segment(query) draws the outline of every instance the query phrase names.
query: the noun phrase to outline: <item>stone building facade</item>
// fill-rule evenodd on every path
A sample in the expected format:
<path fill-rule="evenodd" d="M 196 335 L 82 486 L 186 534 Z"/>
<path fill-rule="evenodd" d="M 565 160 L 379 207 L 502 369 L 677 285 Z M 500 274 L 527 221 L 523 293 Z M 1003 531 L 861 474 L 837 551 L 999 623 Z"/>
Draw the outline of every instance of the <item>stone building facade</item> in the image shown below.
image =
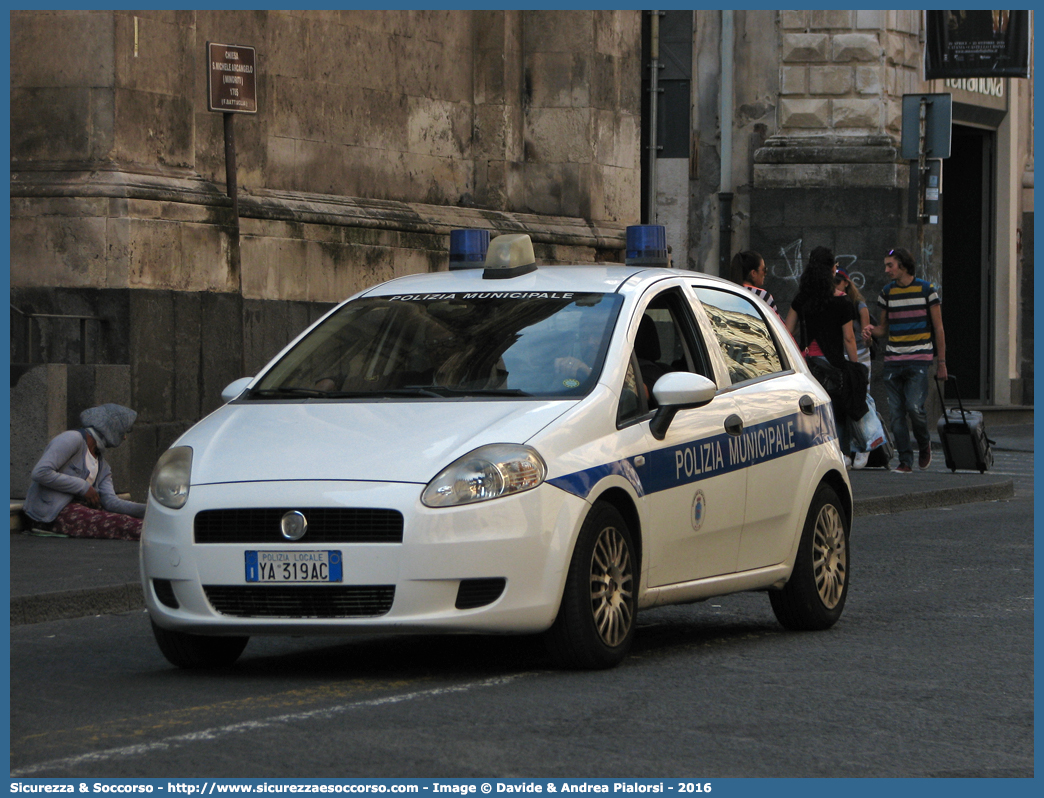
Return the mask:
<path fill-rule="evenodd" d="M 462 226 L 531 234 L 542 262 L 621 261 L 625 225 L 648 221 L 666 224 L 676 266 L 720 274 L 731 253 L 753 247 L 769 262 L 768 286 L 785 312 L 810 248 L 830 245 L 872 303 L 884 282 L 882 256 L 895 244 L 917 251 L 917 226 L 909 219 L 910 165 L 899 156 L 902 95 L 946 91 L 954 98 L 954 155 L 944 163 L 940 224 L 926 226 L 919 254 L 926 275 L 941 284 L 951 371 L 961 376 L 962 393 L 978 405 L 1032 405 L 1033 78 L 930 84 L 923 80 L 924 20 L 920 11 L 658 11 L 659 47 L 652 49 L 652 13 L 634 11 L 16 11 L 11 13 L 11 493 L 21 495 L 33 460 L 49 436 L 72 424 L 82 406 L 113 400 L 139 409 L 139 425 L 114 468 L 140 500 L 157 455 L 185 428 L 216 407 L 225 384 L 255 371 L 336 301 L 389 276 L 446 268 L 449 230 Z M 240 215 L 238 234 L 226 189 L 222 116 L 207 110 L 205 48 L 208 40 L 254 46 L 258 64 L 258 114 L 234 118 Z M 658 53 L 659 91 L 648 92 L 652 54 Z M 658 139 L 648 140 L 654 106 Z"/>
<path fill-rule="evenodd" d="M 118 486 L 142 500 L 154 461 L 179 433 L 218 405 L 221 389 L 233 379 L 253 373 L 322 312 L 363 287 L 399 275 L 447 268 L 449 230 L 462 226 L 531 234 L 544 262 L 620 260 L 625 226 L 639 216 L 640 14 L 614 11 L 330 11 L 17 11 L 11 13 L 11 431 L 11 494 L 24 495 L 28 471 L 48 437 L 74 424 L 82 407 L 110 400 L 139 410 L 135 434 L 115 455 Z M 240 220 L 238 237 L 225 184 L 223 118 L 207 110 L 205 44 L 209 41 L 254 46 L 257 54 L 259 113 L 234 118 Z"/>
<path fill-rule="evenodd" d="M 923 275 L 941 286 L 950 372 L 959 375 L 962 394 L 976 404 L 1003 407 L 1032 405 L 1033 77 L 1016 79 L 924 81 L 925 26 L 922 11 L 857 10 L 733 11 L 663 11 L 660 26 L 670 31 L 668 46 L 680 39 L 676 29 L 688 25 L 690 48 L 663 56 L 690 63 L 691 93 L 660 112 L 661 118 L 688 125 L 689 150 L 662 145 L 680 137 L 660 131 L 656 221 L 667 220 L 676 262 L 703 271 L 721 274 L 729 253 L 751 248 L 765 256 L 770 274 L 766 285 L 786 312 L 809 251 L 820 244 L 831 247 L 872 304 L 885 282 L 882 257 L 897 244 L 918 255 Z M 916 223 L 910 219 L 910 162 L 900 157 L 903 94 L 950 93 L 953 101 L 953 155 L 942 163 L 942 210 L 938 224 L 925 224 L 920 248 Z M 728 135 L 722 138 L 721 119 L 733 119 Z M 731 208 L 722 203 L 722 191 L 731 192 Z M 673 78 L 669 64 L 661 73 Z"/>

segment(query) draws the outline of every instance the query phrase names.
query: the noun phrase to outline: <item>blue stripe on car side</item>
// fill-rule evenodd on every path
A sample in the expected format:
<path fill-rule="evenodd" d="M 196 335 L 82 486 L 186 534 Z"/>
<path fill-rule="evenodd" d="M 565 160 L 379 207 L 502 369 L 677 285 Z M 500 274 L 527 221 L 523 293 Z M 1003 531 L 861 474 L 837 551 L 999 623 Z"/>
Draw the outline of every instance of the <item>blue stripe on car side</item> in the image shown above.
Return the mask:
<path fill-rule="evenodd" d="M 611 474 L 617 474 L 622 476 L 630 482 L 639 496 L 644 496 L 646 492 L 641 479 L 638 474 L 638 470 L 628 458 L 577 472 L 550 479 L 548 483 L 579 497 L 586 498 L 597 483 Z"/>
<path fill-rule="evenodd" d="M 724 433 L 645 453 L 645 462 L 640 468 L 633 465 L 633 457 L 549 479 L 549 483 L 581 498 L 587 498 L 596 484 L 610 474 L 619 474 L 630 482 L 640 497 L 763 463 L 826 443 L 836 438 L 832 409 L 829 404 L 817 406 L 817 412 L 811 416 L 799 413 L 746 428 L 738 437 Z"/>

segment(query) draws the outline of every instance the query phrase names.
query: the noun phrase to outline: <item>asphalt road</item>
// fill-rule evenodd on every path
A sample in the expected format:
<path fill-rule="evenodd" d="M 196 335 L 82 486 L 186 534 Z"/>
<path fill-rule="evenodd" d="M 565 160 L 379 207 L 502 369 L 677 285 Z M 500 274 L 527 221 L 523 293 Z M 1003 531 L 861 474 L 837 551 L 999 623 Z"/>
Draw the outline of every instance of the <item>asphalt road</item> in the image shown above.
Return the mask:
<path fill-rule="evenodd" d="M 11 631 L 11 776 L 148 777 L 694 777 L 1028 777 L 1033 775 L 1033 495 L 1022 489 L 1015 500 L 858 519 L 852 542 L 853 584 L 845 614 L 833 631 L 787 634 L 775 622 L 765 595 L 749 594 L 643 613 L 633 655 L 613 672 L 555 672 L 534 639 L 471 637 L 253 639 L 235 669 L 221 673 L 182 672 L 168 666 L 153 643 L 144 612 L 25 625 Z"/>

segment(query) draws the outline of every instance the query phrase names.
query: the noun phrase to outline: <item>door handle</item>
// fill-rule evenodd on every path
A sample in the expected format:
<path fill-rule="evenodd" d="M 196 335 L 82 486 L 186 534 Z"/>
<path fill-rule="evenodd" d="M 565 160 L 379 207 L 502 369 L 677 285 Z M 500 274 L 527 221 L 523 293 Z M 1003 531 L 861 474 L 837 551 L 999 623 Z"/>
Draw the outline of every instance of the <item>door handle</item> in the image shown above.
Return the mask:
<path fill-rule="evenodd" d="M 815 410 L 815 402 L 809 395 L 803 395 L 799 401 L 799 407 L 802 413 L 809 415 L 813 415 Z"/>
<path fill-rule="evenodd" d="M 742 419 L 737 414 L 731 414 L 725 419 L 724 426 L 727 433 L 734 436 L 738 436 L 742 433 L 744 424 Z"/>

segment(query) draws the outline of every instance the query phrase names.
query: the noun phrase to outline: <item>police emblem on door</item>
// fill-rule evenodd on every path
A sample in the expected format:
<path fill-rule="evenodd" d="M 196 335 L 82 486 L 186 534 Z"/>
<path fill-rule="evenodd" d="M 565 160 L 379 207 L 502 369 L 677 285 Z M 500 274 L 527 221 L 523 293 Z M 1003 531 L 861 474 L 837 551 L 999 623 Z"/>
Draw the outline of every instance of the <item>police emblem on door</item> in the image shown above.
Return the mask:
<path fill-rule="evenodd" d="M 699 531 L 703 523 L 706 513 L 706 503 L 704 495 L 701 490 L 697 490 L 693 501 L 691 517 L 693 527 L 695 531 Z"/>

